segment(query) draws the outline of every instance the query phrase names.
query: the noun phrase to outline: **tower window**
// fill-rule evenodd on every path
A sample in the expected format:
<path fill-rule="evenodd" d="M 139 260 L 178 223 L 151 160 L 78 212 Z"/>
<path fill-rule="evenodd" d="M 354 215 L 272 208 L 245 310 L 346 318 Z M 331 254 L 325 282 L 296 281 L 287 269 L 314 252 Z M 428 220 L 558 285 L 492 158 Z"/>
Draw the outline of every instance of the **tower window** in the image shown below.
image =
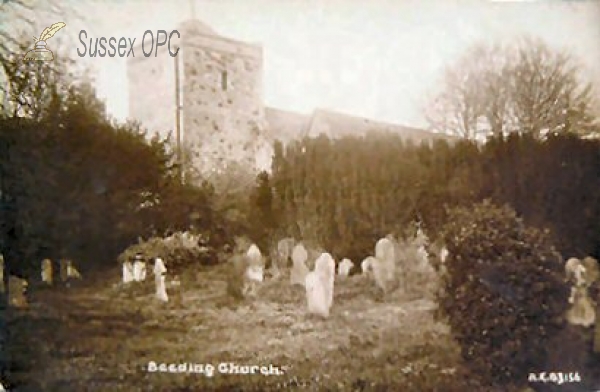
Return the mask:
<path fill-rule="evenodd" d="M 227 76 L 227 71 L 222 71 L 221 76 L 221 78 L 222 90 L 225 91 L 227 90 L 228 83 Z"/>

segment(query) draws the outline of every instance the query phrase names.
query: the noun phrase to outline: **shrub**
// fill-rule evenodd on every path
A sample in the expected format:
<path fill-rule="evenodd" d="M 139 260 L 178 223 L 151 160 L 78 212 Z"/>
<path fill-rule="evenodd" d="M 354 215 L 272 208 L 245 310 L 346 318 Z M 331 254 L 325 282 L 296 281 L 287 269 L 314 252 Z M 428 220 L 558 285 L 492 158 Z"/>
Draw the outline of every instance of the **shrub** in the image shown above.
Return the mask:
<path fill-rule="evenodd" d="M 172 274 L 179 271 L 187 266 L 200 264 L 205 265 L 215 264 L 218 260 L 216 252 L 212 247 L 208 246 L 205 236 L 192 234 L 187 232 L 177 232 L 168 237 L 153 237 L 145 241 L 142 241 L 129 247 L 122 253 L 118 256 L 118 261 L 122 263 L 128 260 L 132 261 L 136 254 L 140 254 L 144 260 L 149 261 L 157 257 L 161 257 Z"/>
<path fill-rule="evenodd" d="M 441 299 L 442 308 L 447 315 L 451 328 L 461 347 L 462 354 L 472 369 L 490 381 L 501 385 L 516 380 L 527 380 L 527 374 L 545 365 L 550 339 L 558 333 L 564 324 L 563 317 L 567 304 L 567 287 L 563 284 L 560 257 L 548 240 L 548 233 L 524 226 L 523 222 L 509 206 L 499 207 L 486 200 L 469 208 L 458 208 L 448 211 L 448 220 L 442 232 L 450 254 L 447 262 L 449 279 L 445 282 L 447 295 Z"/>

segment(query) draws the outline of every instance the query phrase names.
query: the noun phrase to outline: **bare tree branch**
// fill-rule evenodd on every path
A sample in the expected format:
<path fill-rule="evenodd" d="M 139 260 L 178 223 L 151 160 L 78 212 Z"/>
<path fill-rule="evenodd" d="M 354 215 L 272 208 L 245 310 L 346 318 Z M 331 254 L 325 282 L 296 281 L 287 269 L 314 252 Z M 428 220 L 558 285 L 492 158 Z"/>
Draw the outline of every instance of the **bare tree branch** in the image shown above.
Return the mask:
<path fill-rule="evenodd" d="M 515 132 L 527 132 L 539 138 L 547 133 L 568 132 L 586 133 L 593 124 L 591 84 L 582 82 L 579 68 L 572 57 L 566 53 L 554 52 L 540 40 L 525 38 L 512 45 L 476 45 L 469 50 L 450 68 L 446 71 L 442 89 L 426 109 L 426 117 L 433 129 L 467 138 L 476 138 L 481 135 L 499 135 Z"/>

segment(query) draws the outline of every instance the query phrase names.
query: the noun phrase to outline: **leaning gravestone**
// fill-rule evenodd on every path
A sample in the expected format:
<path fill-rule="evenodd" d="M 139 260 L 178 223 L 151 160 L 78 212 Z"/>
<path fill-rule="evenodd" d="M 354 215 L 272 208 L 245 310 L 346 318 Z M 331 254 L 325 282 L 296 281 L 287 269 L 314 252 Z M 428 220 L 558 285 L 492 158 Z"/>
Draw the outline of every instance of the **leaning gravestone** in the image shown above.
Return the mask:
<path fill-rule="evenodd" d="M 354 265 L 350 259 L 344 258 L 340 263 L 338 267 L 338 275 L 344 277 L 348 276 L 350 271 L 353 267 Z"/>
<path fill-rule="evenodd" d="M 156 298 L 161 301 L 168 302 L 168 296 L 166 292 L 165 279 L 165 275 L 167 270 L 162 259 L 156 257 L 153 271 L 155 276 Z"/>
<path fill-rule="evenodd" d="M 71 279 L 81 279 L 81 275 L 77 269 L 73 266 L 73 262 L 71 260 L 67 260 L 66 266 L 67 270 L 67 277 Z"/>
<path fill-rule="evenodd" d="M 332 256 L 328 253 L 322 253 L 317 259 L 315 263 L 315 272 L 317 272 L 322 281 L 325 291 L 327 298 L 327 304 L 330 309 L 333 303 L 334 292 L 335 270 L 335 262 Z"/>
<path fill-rule="evenodd" d="M 9 278 L 9 305 L 18 308 L 26 308 L 27 306 L 26 292 L 28 284 L 26 280 L 11 275 Z"/>
<path fill-rule="evenodd" d="M 123 272 L 122 277 L 123 283 L 129 283 L 133 281 L 134 281 L 134 275 L 133 266 L 131 262 L 127 260 L 123 264 L 122 269 L 123 267 Z"/>
<path fill-rule="evenodd" d="M 308 257 L 308 253 L 305 248 L 302 244 L 299 244 L 294 247 L 292 254 L 293 265 L 290 276 L 290 283 L 293 285 L 304 285 L 305 283 L 306 277 L 309 272 L 306 262 Z"/>
<path fill-rule="evenodd" d="M 47 259 L 43 259 L 41 265 L 41 276 L 42 282 L 51 285 L 53 277 L 52 264 L 51 260 Z"/>

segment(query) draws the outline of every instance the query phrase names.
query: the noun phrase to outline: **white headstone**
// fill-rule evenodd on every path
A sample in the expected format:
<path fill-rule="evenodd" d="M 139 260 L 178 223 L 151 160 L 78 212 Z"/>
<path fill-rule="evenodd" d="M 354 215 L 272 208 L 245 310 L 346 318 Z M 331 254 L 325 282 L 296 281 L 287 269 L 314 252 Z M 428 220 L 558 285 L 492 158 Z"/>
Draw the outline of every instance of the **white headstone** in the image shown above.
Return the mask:
<path fill-rule="evenodd" d="M 395 283 L 396 278 L 395 273 L 395 264 L 393 260 L 383 260 L 376 257 L 372 262 L 373 274 L 376 284 L 385 294 L 392 289 Z"/>
<path fill-rule="evenodd" d="M 442 264 L 445 263 L 449 254 L 449 252 L 448 250 L 445 246 L 441 248 L 440 255 L 440 261 Z"/>
<path fill-rule="evenodd" d="M 155 277 L 156 289 L 156 298 L 161 301 L 166 302 L 168 302 L 168 296 L 166 292 L 165 282 L 165 278 L 167 278 L 163 275 L 158 275 Z"/>
<path fill-rule="evenodd" d="M 375 250 L 375 258 L 382 260 L 388 260 L 395 263 L 395 246 L 393 242 L 388 238 L 382 238 L 376 243 Z"/>
<path fill-rule="evenodd" d="M 366 276 L 370 276 L 372 274 L 373 270 L 373 261 L 376 259 L 372 256 L 369 256 L 363 260 L 361 264 L 362 274 Z"/>
<path fill-rule="evenodd" d="M 246 275 L 248 279 L 254 281 L 259 282 L 263 282 L 264 278 L 264 267 L 260 265 L 249 265 L 246 271 Z"/>
<path fill-rule="evenodd" d="M 146 263 L 143 261 L 139 260 L 135 260 L 133 264 L 133 277 L 134 281 L 144 281 L 146 277 Z"/>
<path fill-rule="evenodd" d="M 382 238 L 376 243 L 375 250 L 375 258 L 372 260 L 371 265 L 373 269 L 373 273 L 377 286 L 386 292 L 390 289 L 395 277 L 395 269 L 396 265 L 395 248 L 394 244 L 389 238 Z"/>
<path fill-rule="evenodd" d="M 338 275 L 341 276 L 348 276 L 350 271 L 353 267 L 354 265 L 350 259 L 344 258 L 340 263 L 338 267 Z"/>
<path fill-rule="evenodd" d="M 290 283 L 293 285 L 304 285 L 305 283 L 306 277 L 309 272 L 308 268 L 306 265 L 306 261 L 308 257 L 308 253 L 302 244 L 299 244 L 294 247 L 292 254 L 293 265 L 290 276 Z"/>
<path fill-rule="evenodd" d="M 47 259 L 43 259 L 41 265 L 41 278 L 44 283 L 51 285 L 53 277 L 52 264 L 51 260 Z"/>
<path fill-rule="evenodd" d="M 261 265 L 263 264 L 262 255 L 257 245 L 253 244 L 249 247 L 249 248 L 246 254 L 251 265 Z"/>
<path fill-rule="evenodd" d="M 156 258 L 153 270 L 154 275 L 161 275 L 166 273 L 167 271 L 167 269 L 162 258 Z"/>
<path fill-rule="evenodd" d="M 330 308 L 333 303 L 334 290 L 335 272 L 335 262 L 332 256 L 328 253 L 323 253 L 317 259 L 315 263 L 315 270 L 318 274 L 322 280 L 326 295 L 327 295 L 327 304 Z"/>
<path fill-rule="evenodd" d="M 123 283 L 129 283 L 133 281 L 134 281 L 134 275 L 133 266 L 131 262 L 126 260 L 123 264 L 123 275 L 122 280 L 123 278 Z"/>
<path fill-rule="evenodd" d="M 305 284 L 307 303 L 308 311 L 309 313 L 318 315 L 325 318 L 329 317 L 330 308 L 328 304 L 329 301 L 327 291 L 322 279 L 316 271 L 307 273 L 305 280 Z"/>
<path fill-rule="evenodd" d="M 590 327 L 595 323 L 596 317 L 595 310 L 590 298 L 586 287 L 580 286 L 573 286 L 569 302 L 573 305 L 567 312 L 566 318 L 570 324 L 586 327 Z"/>
<path fill-rule="evenodd" d="M 67 262 L 67 277 L 70 278 L 77 279 L 81 279 L 81 275 L 78 270 L 74 267 L 72 262 L 73 261 L 69 260 Z"/>
<path fill-rule="evenodd" d="M 585 275 L 586 269 L 580 260 L 576 258 L 570 258 L 565 264 L 565 272 L 567 279 L 573 283 L 578 286 L 584 285 L 586 280 L 585 279 Z"/>
<path fill-rule="evenodd" d="M 168 296 L 166 292 L 165 279 L 165 275 L 167 270 L 162 259 L 160 258 L 156 258 L 153 271 L 155 276 L 156 296 L 158 300 L 166 302 L 168 301 Z"/>
<path fill-rule="evenodd" d="M 27 307 L 26 291 L 28 286 L 28 282 L 24 279 L 21 279 L 15 276 L 9 276 L 9 302 L 10 306 L 19 308 L 23 308 Z"/>

